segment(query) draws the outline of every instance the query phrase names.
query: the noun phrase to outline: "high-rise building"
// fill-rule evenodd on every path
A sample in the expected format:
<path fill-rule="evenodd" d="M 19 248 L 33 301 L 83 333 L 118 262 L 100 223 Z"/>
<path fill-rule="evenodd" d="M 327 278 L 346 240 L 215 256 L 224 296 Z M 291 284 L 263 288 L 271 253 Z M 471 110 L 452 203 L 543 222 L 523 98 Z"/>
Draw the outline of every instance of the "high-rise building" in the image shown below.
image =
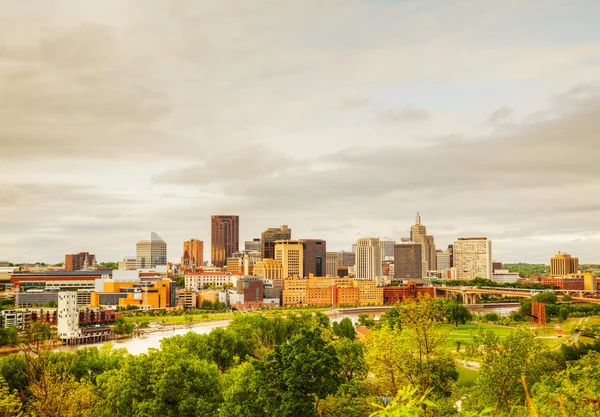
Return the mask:
<path fill-rule="evenodd" d="M 283 225 L 278 228 L 269 228 L 262 232 L 260 241 L 261 243 L 261 252 L 263 258 L 274 258 L 274 254 L 275 242 L 279 240 L 291 240 L 291 229 L 287 225 Z"/>
<path fill-rule="evenodd" d="M 280 240 L 275 242 L 275 259 L 281 263 L 282 267 L 282 277 L 285 278 L 292 276 L 300 277 L 300 278 L 304 277 L 304 261 L 303 257 L 304 251 L 303 242 L 300 240 Z"/>
<path fill-rule="evenodd" d="M 412 243 L 402 243 L 394 245 L 394 278 L 400 279 L 411 278 L 423 278 L 422 265 L 422 249 L 420 244 Z"/>
<path fill-rule="evenodd" d="M 421 218 L 418 212 L 416 218 L 416 223 L 411 228 L 411 240 L 415 243 L 421 245 L 422 251 L 422 269 L 424 276 L 429 271 L 437 270 L 437 261 L 435 245 L 433 236 L 427 235 L 425 226 L 421 224 Z"/>
<path fill-rule="evenodd" d="M 441 271 L 450 269 L 451 267 L 450 262 L 450 258 L 451 254 L 447 251 L 437 250 L 436 252 L 437 266 L 437 270 Z"/>
<path fill-rule="evenodd" d="M 235 215 L 213 215 L 211 218 L 211 261 L 213 265 L 220 267 L 226 266 L 227 258 L 232 256 L 234 253 L 239 251 L 239 216 Z"/>
<path fill-rule="evenodd" d="M 382 276 L 382 272 L 381 249 L 379 239 L 375 238 L 363 238 L 356 241 L 356 260 L 356 280 L 376 280 Z"/>
<path fill-rule="evenodd" d="M 550 275 L 557 276 L 565 276 L 569 274 L 576 274 L 579 269 L 579 262 L 578 258 L 572 256 L 566 253 L 561 253 L 560 251 L 550 259 Z"/>
<path fill-rule="evenodd" d="M 66 271 L 74 271 L 86 269 L 96 265 L 96 260 L 95 255 L 88 252 L 82 252 L 75 254 L 66 254 L 64 267 Z"/>
<path fill-rule="evenodd" d="M 304 252 L 303 254 L 304 262 L 304 266 L 303 270 L 304 276 L 309 276 L 309 274 L 313 274 L 315 276 L 321 277 L 326 275 L 326 241 L 319 239 L 302 239 Z"/>
<path fill-rule="evenodd" d="M 261 242 L 260 238 L 255 238 L 251 241 L 245 241 L 244 250 L 247 252 L 261 252 Z"/>
<path fill-rule="evenodd" d="M 326 255 L 326 275 L 332 277 L 333 277 L 337 276 L 338 260 L 338 253 L 334 252 L 327 252 Z"/>
<path fill-rule="evenodd" d="M 339 251 L 341 252 L 337 252 L 338 258 L 338 266 L 348 266 L 350 267 L 355 265 L 355 255 L 354 251 L 350 252 L 351 251 Z M 354 247 L 356 245 L 353 245 L 353 249 Z"/>
<path fill-rule="evenodd" d="M 183 246 L 184 259 L 186 251 L 189 257 L 189 261 L 193 269 L 194 268 L 199 268 L 203 265 L 204 261 L 204 248 L 203 241 L 195 239 L 191 239 L 187 241 L 184 241 Z"/>
<path fill-rule="evenodd" d="M 457 278 L 469 280 L 478 277 L 483 278 L 492 279 L 492 242 L 484 237 L 473 237 L 469 238 L 460 238 L 454 242 L 453 248 L 454 260 L 454 266 L 457 272 Z"/>
<path fill-rule="evenodd" d="M 167 265 L 167 244 L 159 235 L 154 232 L 151 232 L 150 240 L 143 240 L 136 243 L 136 265 L 137 269 L 152 269 L 159 265 Z"/>
<path fill-rule="evenodd" d="M 380 242 L 382 261 L 393 261 L 394 259 L 394 247 L 396 242 L 390 238 L 384 237 L 385 238 L 380 238 Z"/>

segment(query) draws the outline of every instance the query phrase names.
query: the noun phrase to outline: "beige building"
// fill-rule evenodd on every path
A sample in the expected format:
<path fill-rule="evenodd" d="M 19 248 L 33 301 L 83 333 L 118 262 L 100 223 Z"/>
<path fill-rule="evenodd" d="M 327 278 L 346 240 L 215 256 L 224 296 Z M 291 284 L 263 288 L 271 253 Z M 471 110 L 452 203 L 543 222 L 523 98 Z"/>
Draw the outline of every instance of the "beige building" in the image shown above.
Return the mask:
<path fill-rule="evenodd" d="M 278 279 L 283 279 L 283 270 L 282 266 L 280 262 L 273 259 L 264 259 L 260 261 L 257 261 L 254 267 L 253 272 L 254 276 L 260 277 L 271 280 Z"/>
<path fill-rule="evenodd" d="M 337 276 L 338 260 L 338 253 L 336 252 L 327 252 L 326 255 L 326 275 L 332 277 Z"/>
<path fill-rule="evenodd" d="M 306 304 L 307 291 L 309 280 L 301 278 L 286 278 L 284 281 L 284 287 L 282 293 L 282 303 L 285 307 L 285 305 L 295 305 Z"/>
<path fill-rule="evenodd" d="M 579 262 L 578 258 L 577 258 L 565 253 L 559 252 L 551 258 L 550 263 L 550 275 L 555 276 L 563 276 L 571 274 L 576 274 L 579 269 Z"/>
<path fill-rule="evenodd" d="M 492 242 L 485 237 L 473 237 L 469 238 L 460 238 L 454 242 L 453 248 L 454 266 L 457 271 L 457 279 L 471 280 L 477 277 L 489 279 L 492 279 Z"/>
<path fill-rule="evenodd" d="M 364 238 L 357 240 L 355 248 L 356 276 L 356 280 L 376 280 L 380 278 L 382 274 L 382 263 L 380 242 L 378 238 Z"/>
<path fill-rule="evenodd" d="M 427 276 L 427 271 L 433 271 L 437 270 L 437 257 L 433 235 L 427 235 L 426 226 L 422 225 L 420 216 L 417 212 L 416 223 L 411 228 L 411 240 L 415 243 L 421 245 L 421 249 L 422 253 L 421 257 L 422 263 L 422 270 L 423 276 Z"/>
<path fill-rule="evenodd" d="M 159 265 L 167 265 L 167 244 L 161 237 L 152 231 L 150 240 L 143 240 L 136 243 L 136 269 L 153 269 Z"/>
<path fill-rule="evenodd" d="M 291 276 L 302 277 L 304 276 L 303 263 L 304 265 L 303 248 L 303 242 L 300 240 L 279 240 L 275 242 L 275 260 L 281 263 L 282 267 L 283 279 Z"/>
<path fill-rule="evenodd" d="M 204 246 L 203 241 L 196 239 L 192 239 L 183 242 L 183 250 L 184 258 L 186 251 L 188 255 L 192 266 L 192 267 L 199 268 L 203 266 L 204 260 Z"/>
<path fill-rule="evenodd" d="M 136 257 L 124 257 L 123 260 L 119 261 L 117 265 L 118 270 L 136 270 L 137 268 L 137 261 Z"/>
<path fill-rule="evenodd" d="M 359 288 L 359 304 L 363 306 L 370 305 L 383 305 L 384 300 L 383 295 L 383 287 L 378 287 L 376 281 L 365 280 L 363 281 L 355 281 L 355 285 Z"/>

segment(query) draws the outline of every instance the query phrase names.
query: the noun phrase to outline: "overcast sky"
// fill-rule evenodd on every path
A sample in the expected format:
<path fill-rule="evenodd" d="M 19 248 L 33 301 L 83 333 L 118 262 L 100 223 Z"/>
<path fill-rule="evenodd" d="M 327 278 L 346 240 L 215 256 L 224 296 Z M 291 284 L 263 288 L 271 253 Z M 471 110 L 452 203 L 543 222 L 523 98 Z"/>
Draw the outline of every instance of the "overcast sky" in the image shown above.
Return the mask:
<path fill-rule="evenodd" d="M 184 239 L 201 238 L 209 255 L 210 214 L 240 214 L 241 246 L 266 228 L 289 224 L 293 238 L 326 238 L 328 250 L 349 250 L 357 237 L 407 237 L 417 210 L 440 249 L 459 237 L 486 236 L 493 240 L 493 257 L 500 261 L 546 262 L 559 250 L 579 256 L 581 263 L 600 261 L 600 2 L 564 0 L 430 1 L 354 0 L 24 1 L 0 0 L 0 260 L 60 262 L 66 253 L 90 251 L 101 261 L 113 261 L 135 253 L 135 243 L 155 231 L 168 242 L 168 259 L 179 260 Z"/>

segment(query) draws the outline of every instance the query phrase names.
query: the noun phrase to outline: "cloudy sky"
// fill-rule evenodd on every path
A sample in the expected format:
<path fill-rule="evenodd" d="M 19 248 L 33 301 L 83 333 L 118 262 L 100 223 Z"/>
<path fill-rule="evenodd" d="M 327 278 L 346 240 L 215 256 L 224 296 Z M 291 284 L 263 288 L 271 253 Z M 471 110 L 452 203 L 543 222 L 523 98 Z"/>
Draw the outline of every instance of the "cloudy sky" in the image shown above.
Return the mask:
<path fill-rule="evenodd" d="M 102 261 L 113 261 L 135 253 L 135 243 L 155 231 L 169 243 L 169 260 L 179 259 L 183 240 L 194 237 L 205 240 L 207 256 L 211 214 L 240 214 L 241 241 L 259 236 L 264 228 L 290 224 L 294 238 L 324 238 L 330 250 L 348 249 L 358 237 L 387 236 L 398 239 L 407 235 L 418 210 L 439 247 L 445 247 L 457 237 L 486 236 L 493 240 L 494 259 L 504 261 L 545 262 L 558 250 L 577 254 L 582 262 L 600 262 L 600 33 L 598 1 L 549 0 L 445 1 L 340 0 L 22 1 L 0 0 L 0 260 L 60 262 L 68 252 L 91 251 Z"/>

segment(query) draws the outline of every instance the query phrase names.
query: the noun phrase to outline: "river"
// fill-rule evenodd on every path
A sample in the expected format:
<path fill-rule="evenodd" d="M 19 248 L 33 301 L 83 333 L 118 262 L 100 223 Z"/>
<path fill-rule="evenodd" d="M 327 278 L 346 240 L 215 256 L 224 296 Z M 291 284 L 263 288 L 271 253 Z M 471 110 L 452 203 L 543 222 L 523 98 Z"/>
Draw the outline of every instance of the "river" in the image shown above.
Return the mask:
<path fill-rule="evenodd" d="M 134 354 L 147 353 L 149 348 L 160 348 L 160 341 L 164 338 L 184 334 L 190 332 L 194 332 L 200 334 L 206 334 L 219 327 L 225 327 L 229 324 L 230 320 L 220 320 L 218 321 L 210 321 L 198 323 L 192 327 L 157 331 L 137 337 L 110 341 L 112 342 L 115 348 L 126 348 L 129 353 Z M 482 314 L 481 313 L 495 312 L 501 315 L 508 315 L 510 312 L 518 309 L 518 304 L 501 304 L 497 305 L 473 305 L 467 306 L 471 312 Z M 339 321 L 346 317 L 351 319 L 355 323 L 357 322 L 359 313 L 351 313 L 339 314 L 328 314 L 331 322 Z M 55 349 L 62 351 L 71 351 L 91 346 L 100 346 L 108 342 L 75 346 L 62 346 Z M 377 318 L 381 313 L 379 310 L 373 317 Z"/>

